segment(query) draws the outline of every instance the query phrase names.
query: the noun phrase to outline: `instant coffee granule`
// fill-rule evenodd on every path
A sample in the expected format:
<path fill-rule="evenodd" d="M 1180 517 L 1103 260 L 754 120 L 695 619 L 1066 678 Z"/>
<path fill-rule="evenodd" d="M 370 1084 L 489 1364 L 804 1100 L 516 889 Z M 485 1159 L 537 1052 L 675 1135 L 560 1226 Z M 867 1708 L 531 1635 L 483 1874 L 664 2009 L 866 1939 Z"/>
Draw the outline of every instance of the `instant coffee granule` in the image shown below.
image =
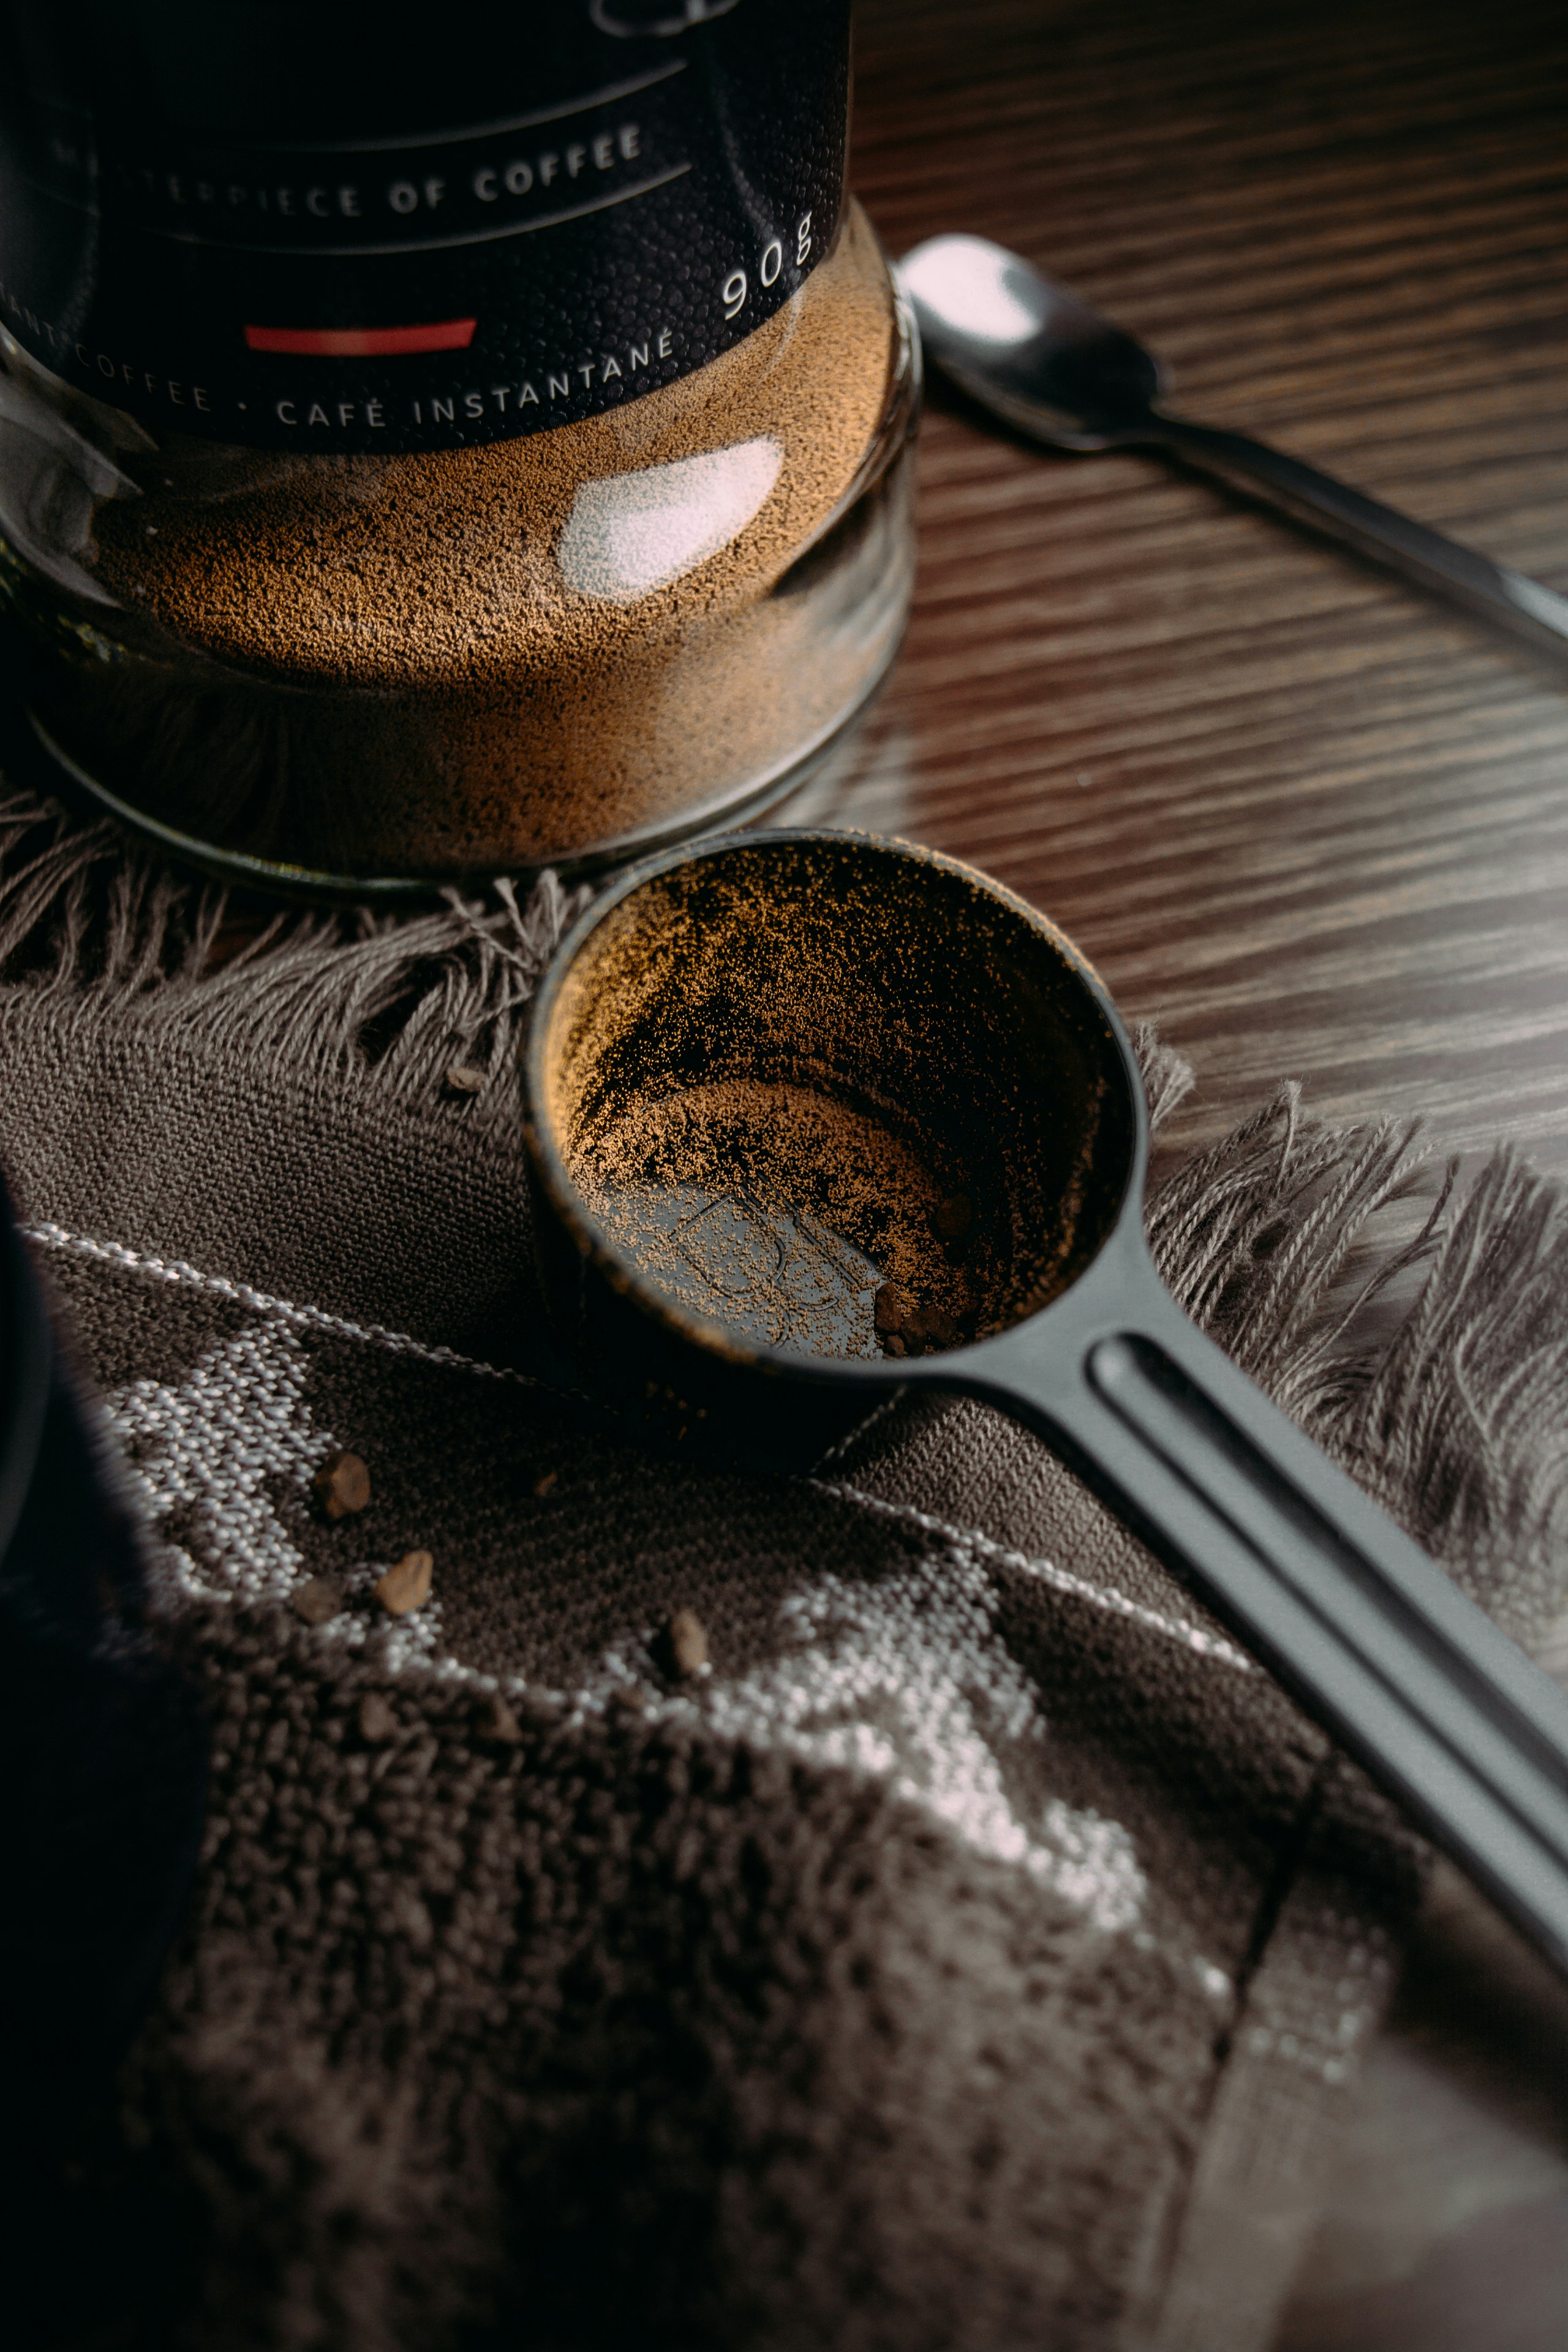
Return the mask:
<path fill-rule="evenodd" d="M 491 1695 L 482 1703 L 475 1717 L 475 1736 L 482 1742 L 493 1747 L 514 1748 L 520 1745 L 523 1735 L 517 1715 L 502 1696 L 498 1692 Z"/>
<path fill-rule="evenodd" d="M 1025 1082 L 1008 1054 L 986 1050 L 1016 1016 L 1021 982 L 973 878 L 952 867 L 915 887 L 919 853 L 890 868 L 856 859 L 841 836 L 825 834 L 778 843 L 764 834 L 659 869 L 609 903 L 562 976 L 546 1019 L 531 1098 L 534 1120 L 594 1224 L 673 1305 L 754 1345 L 845 1359 L 912 1358 L 996 1336 L 1056 1295 L 1086 1246 L 1085 1189 L 1101 1121 L 1103 1091 L 1066 1032 L 1051 1083 Z M 952 955 L 952 919 L 976 898 L 973 954 Z"/>
<path fill-rule="evenodd" d="M 344 1605 L 344 1589 L 335 1578 L 315 1575 L 297 1586 L 289 1596 L 290 1604 L 296 1615 L 308 1625 L 318 1627 L 330 1622 L 342 1612 Z"/>
<path fill-rule="evenodd" d="M 710 1671 L 709 1640 L 706 1627 L 699 1616 L 688 1607 L 674 1610 L 662 1630 L 661 1645 L 672 1674 L 679 1679 L 690 1679 Z"/>
<path fill-rule="evenodd" d="M 362 1697 L 357 1710 L 356 1722 L 360 1738 L 366 1746 L 381 1746 L 393 1738 L 397 1729 L 397 1719 L 391 1706 L 381 1694 L 372 1691 Z"/>
<path fill-rule="evenodd" d="M 519 865 L 658 828 L 765 776 L 847 715 L 885 663 L 907 594 L 908 549 L 862 501 L 816 544 L 877 450 L 900 371 L 909 372 L 886 267 L 864 214 L 851 205 L 836 245 L 791 301 L 745 341 L 696 373 L 596 417 L 552 431 L 437 454 L 309 459 L 185 442 L 144 474 L 146 496 L 110 501 L 96 513 L 97 577 L 128 610 L 120 632 L 137 657 L 75 664 L 69 704 L 49 719 L 92 773 L 142 772 L 136 803 L 184 834 L 351 875 Z"/>
<path fill-rule="evenodd" d="M 422 1607 L 431 1594 L 433 1580 L 433 1557 L 428 1551 L 418 1548 L 405 1554 L 377 1580 L 374 1589 L 375 1598 L 388 1616 L 402 1617 Z"/>
<path fill-rule="evenodd" d="M 350 1450 L 337 1452 L 320 1466 L 312 1482 L 324 1516 L 331 1521 L 363 1511 L 370 1504 L 372 1492 L 368 1467 L 361 1456 Z"/>
<path fill-rule="evenodd" d="M 922 1139 L 895 1131 L 886 1118 L 811 1086 L 735 1076 L 686 1087 L 653 1101 L 637 1100 L 604 1129 L 573 1171 L 590 1205 L 610 1233 L 668 1294 L 700 1315 L 713 1315 L 764 1342 L 816 1353 L 863 1356 L 911 1353 L 973 1335 L 976 1301 L 968 1268 L 935 1240 L 936 1213 L 946 1190 Z M 886 1300 L 889 1291 L 902 1304 L 890 1319 Z"/>

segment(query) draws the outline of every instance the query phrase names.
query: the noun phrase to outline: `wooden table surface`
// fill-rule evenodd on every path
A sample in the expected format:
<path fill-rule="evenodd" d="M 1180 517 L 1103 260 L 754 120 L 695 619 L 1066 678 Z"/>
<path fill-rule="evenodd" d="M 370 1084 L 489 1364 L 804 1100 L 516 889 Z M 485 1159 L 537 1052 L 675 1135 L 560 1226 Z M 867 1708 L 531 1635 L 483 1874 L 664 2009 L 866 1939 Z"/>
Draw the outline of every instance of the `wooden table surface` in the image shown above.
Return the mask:
<path fill-rule="evenodd" d="M 1422 1110 L 1458 1146 L 1515 1137 L 1541 1162 L 1568 1169 L 1568 668 L 1560 671 L 1201 476 L 1140 455 L 1053 458 L 994 436 L 937 396 L 927 414 L 921 461 L 922 571 L 910 643 L 881 716 L 886 801 L 912 832 L 981 863 L 1047 908 L 1091 954 L 1130 1013 L 1156 1013 L 1203 1076 L 1202 1118 L 1215 1130 L 1286 1073 L 1331 1114 Z M 860 8 L 853 181 L 894 253 L 942 227 L 984 232 L 1038 261 L 1142 335 L 1168 363 L 1178 404 L 1204 420 L 1248 427 L 1560 588 L 1568 589 L 1568 10 L 1547 5 L 1133 0 L 871 0 Z"/>
<path fill-rule="evenodd" d="M 1568 676 L 1202 477 L 1138 455 L 1053 458 L 1005 440 L 938 397 L 923 427 L 921 580 L 907 652 L 861 751 L 850 813 L 975 860 L 1050 911 L 1091 955 L 1129 1015 L 1154 1015 L 1199 1072 L 1182 1138 L 1215 1135 L 1288 1076 L 1332 1117 L 1420 1112 L 1457 1148 L 1514 1140 L 1540 1164 L 1568 1172 Z M 1552 3 L 1348 0 L 863 0 L 852 179 L 894 253 L 942 227 L 981 231 L 1029 256 L 1144 336 L 1169 363 L 1178 403 L 1204 420 L 1251 428 L 1559 588 L 1568 591 L 1568 9 Z M 1568 1997 L 1447 1874 L 1436 1886 L 1405 1994 L 1369 2069 L 1359 2116 L 1279 2341 L 1290 2352 L 1562 2352 L 1568 2340 Z"/>

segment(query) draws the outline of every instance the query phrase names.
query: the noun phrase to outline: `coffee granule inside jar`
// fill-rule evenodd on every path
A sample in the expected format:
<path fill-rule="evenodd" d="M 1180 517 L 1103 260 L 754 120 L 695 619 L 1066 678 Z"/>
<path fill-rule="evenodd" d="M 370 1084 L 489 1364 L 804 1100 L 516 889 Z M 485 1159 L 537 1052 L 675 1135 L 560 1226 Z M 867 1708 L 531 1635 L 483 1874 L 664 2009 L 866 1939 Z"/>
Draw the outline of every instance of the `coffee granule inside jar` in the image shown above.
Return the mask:
<path fill-rule="evenodd" d="M 766 776 L 845 719 L 891 653 L 907 593 L 907 550 L 874 498 L 842 509 L 884 436 L 901 344 L 886 268 L 865 216 L 852 205 L 835 247 L 790 303 L 742 343 L 695 373 L 580 424 L 454 452 L 331 459 L 181 443 L 140 467 L 145 495 L 100 505 L 95 518 L 97 578 L 125 609 L 111 623 L 131 657 L 77 669 L 50 722 L 91 773 L 141 779 L 129 798 L 190 837 L 353 875 L 523 866 L 666 826 Z"/>

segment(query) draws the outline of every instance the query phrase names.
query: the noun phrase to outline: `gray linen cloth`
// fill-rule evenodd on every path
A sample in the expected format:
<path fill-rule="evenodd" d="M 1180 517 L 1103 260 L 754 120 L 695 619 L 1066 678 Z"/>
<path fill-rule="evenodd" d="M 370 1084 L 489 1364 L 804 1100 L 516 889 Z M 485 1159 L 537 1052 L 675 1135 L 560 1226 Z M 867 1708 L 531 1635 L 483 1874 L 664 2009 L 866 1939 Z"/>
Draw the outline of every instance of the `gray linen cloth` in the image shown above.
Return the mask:
<path fill-rule="evenodd" d="M 938 2352 L 1239 2352 L 1266 2344 L 1420 1885 L 1420 1853 L 1384 1805 L 1238 1648 L 1030 1437 L 975 1405 L 898 1404 L 806 1477 L 772 1477 L 641 1446 L 536 1379 L 538 1327 L 515 1078 L 521 1010 L 566 909 L 558 888 L 395 924 L 290 918 L 223 961 L 222 902 L 26 799 L 0 811 L 0 1139 L 45 1275 L 75 1327 L 152 1528 L 162 1639 L 205 1693 L 215 1740 L 210 1819 L 190 1914 L 115 2091 L 46 2192 L 75 2264 L 39 2344 L 475 2352 L 479 2347 Z M 1286 1091 L 1217 1150 L 1164 1177 L 1148 1208 L 1155 1252 L 1184 1302 L 1512 1631 L 1528 1641 L 1562 1602 L 1565 1220 L 1554 1189 L 1507 1160 L 1445 1190 L 1405 1130 L 1326 1130 Z M 312 1497 L 313 1472 L 343 1445 L 371 1466 L 371 1507 L 331 1524 Z M 433 1598 L 395 1622 L 372 1596 L 380 1571 L 416 1547 L 434 1556 Z M 710 1671 L 675 1679 L 658 1634 L 678 1607 L 708 1628 Z M 308 1624 L 290 1599 L 314 1576 L 342 1580 L 340 1613 Z M 1142 1041 L 1155 1112 L 1182 1090 L 1181 1066 Z"/>

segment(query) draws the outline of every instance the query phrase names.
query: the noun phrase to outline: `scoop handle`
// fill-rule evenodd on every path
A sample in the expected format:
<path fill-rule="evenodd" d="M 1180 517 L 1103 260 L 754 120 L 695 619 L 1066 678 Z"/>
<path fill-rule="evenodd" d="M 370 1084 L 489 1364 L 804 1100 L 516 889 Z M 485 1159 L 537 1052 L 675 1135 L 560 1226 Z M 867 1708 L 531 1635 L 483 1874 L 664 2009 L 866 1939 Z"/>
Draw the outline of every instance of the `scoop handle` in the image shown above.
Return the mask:
<path fill-rule="evenodd" d="M 999 1376 L 964 1383 L 1038 1432 L 1186 1583 L 1564 1973 L 1568 1973 L 1568 1698 L 1189 1321 L 1145 1258 L 1101 1311 L 1072 1314 L 1064 1330 L 1055 1308 L 988 1348 Z"/>
<path fill-rule="evenodd" d="M 1267 484 L 1287 505 L 1305 511 L 1338 537 L 1424 586 L 1452 595 L 1560 661 L 1568 663 L 1568 599 L 1530 577 L 1438 532 L 1300 460 L 1246 435 L 1206 425 L 1156 408 L 1150 412 L 1155 436 L 1163 445 L 1225 474 L 1238 474 Z"/>

